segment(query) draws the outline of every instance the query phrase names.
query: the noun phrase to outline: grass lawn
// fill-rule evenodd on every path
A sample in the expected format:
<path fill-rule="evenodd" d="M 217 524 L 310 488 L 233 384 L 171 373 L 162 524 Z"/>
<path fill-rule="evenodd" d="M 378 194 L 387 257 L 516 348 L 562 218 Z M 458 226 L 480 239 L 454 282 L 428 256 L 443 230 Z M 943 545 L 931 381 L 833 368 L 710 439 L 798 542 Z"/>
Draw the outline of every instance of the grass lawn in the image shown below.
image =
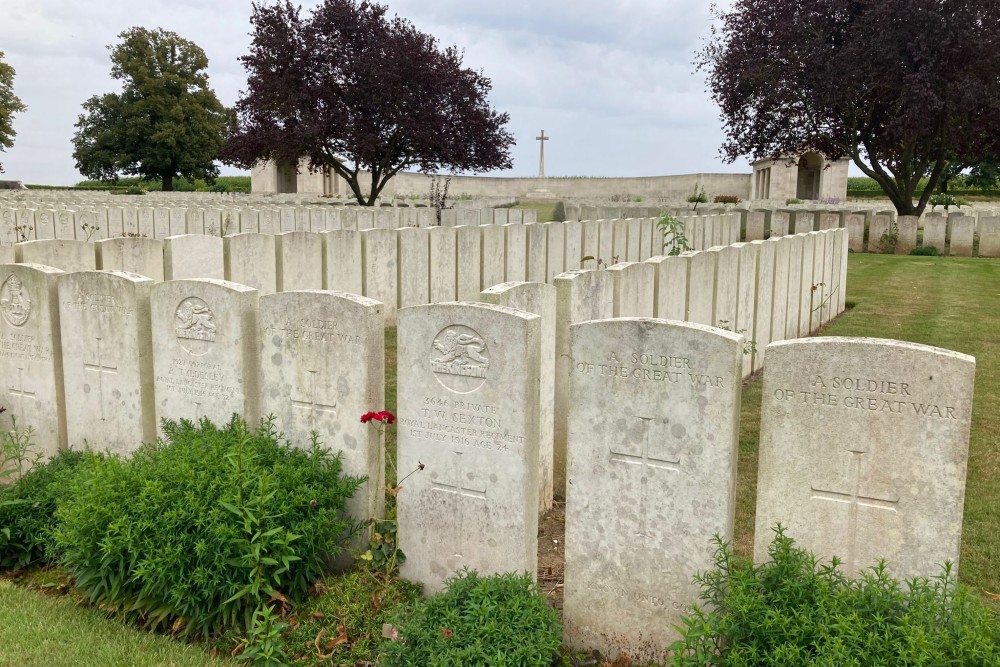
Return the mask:
<path fill-rule="evenodd" d="M 6 581 L 0 581 L 0 667 L 134 667 L 141 665 L 172 667 L 199 667 L 230 664 L 210 657 L 203 649 L 125 626 L 91 609 L 77 606 L 71 597 L 54 597 L 16 586 Z"/>
<path fill-rule="evenodd" d="M 881 337 L 909 341 L 950 349 L 974 356 L 977 362 L 959 579 L 1000 609 L 1000 531 L 996 530 L 1000 514 L 1000 260 L 851 254 L 849 260 L 847 300 L 857 305 L 828 326 L 820 335 Z M 760 417 L 761 381 L 758 377 L 744 389 L 741 427 L 736 534 L 736 549 L 747 556 L 752 551 L 758 434 Z"/>

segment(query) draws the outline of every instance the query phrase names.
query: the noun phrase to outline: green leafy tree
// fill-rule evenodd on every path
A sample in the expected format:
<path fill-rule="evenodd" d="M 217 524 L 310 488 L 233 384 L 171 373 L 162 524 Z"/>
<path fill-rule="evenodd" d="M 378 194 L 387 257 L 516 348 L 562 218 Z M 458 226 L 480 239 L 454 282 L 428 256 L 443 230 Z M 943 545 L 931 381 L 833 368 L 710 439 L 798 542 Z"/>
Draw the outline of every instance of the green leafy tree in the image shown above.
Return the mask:
<path fill-rule="evenodd" d="M 163 191 L 172 190 L 175 176 L 213 181 L 219 170 L 213 162 L 221 149 L 231 115 L 209 87 L 206 54 L 200 47 L 172 32 L 134 27 L 119 34 L 121 43 L 111 48 L 112 77 L 122 82 L 122 92 L 92 97 L 83 103 L 84 113 L 79 116 L 73 141 L 77 169 L 89 179 L 116 180 L 120 174 L 137 175 L 145 179 L 161 179 Z"/>
<path fill-rule="evenodd" d="M 0 50 L 0 153 L 12 147 L 14 138 L 16 134 L 13 129 L 13 114 L 24 112 L 27 108 L 13 92 L 13 83 L 15 72 L 13 67 L 4 62 L 4 53 Z M 3 172 L 3 167 L 0 163 L 0 172 Z"/>

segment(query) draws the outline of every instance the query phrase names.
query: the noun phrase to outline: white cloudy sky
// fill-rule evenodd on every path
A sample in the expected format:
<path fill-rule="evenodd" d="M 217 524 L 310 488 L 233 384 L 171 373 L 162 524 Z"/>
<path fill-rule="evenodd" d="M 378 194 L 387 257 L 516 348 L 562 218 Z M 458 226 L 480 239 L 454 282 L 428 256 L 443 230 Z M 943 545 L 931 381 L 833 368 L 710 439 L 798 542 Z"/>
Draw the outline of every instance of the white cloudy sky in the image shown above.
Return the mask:
<path fill-rule="evenodd" d="M 535 175 L 538 167 L 538 131 L 543 128 L 552 139 L 546 143 L 546 173 L 551 176 L 631 176 L 750 170 L 745 161 L 724 165 L 717 155 L 723 137 L 717 110 L 708 97 L 702 75 L 693 72 L 692 57 L 708 33 L 710 20 L 707 0 L 507 0 L 501 3 L 478 0 L 382 0 L 394 12 L 411 20 L 417 27 L 465 50 L 465 65 L 482 70 L 493 82 L 493 106 L 510 114 L 510 127 L 516 139 L 511 175 Z M 246 80 L 237 58 L 247 52 L 250 8 L 249 0 L 168 0 L 162 3 L 113 0 L 2 0 L 0 47 L 16 70 L 15 90 L 29 109 L 15 118 L 15 147 L 0 156 L 7 178 L 50 184 L 71 184 L 82 178 L 73 167 L 71 140 L 81 103 L 90 96 L 117 89 L 110 75 L 109 45 L 116 44 L 118 33 L 134 25 L 171 30 L 199 45 L 208 53 L 211 84 L 224 105 L 233 104 Z M 304 7 L 315 6 L 319 0 L 305 0 Z"/>

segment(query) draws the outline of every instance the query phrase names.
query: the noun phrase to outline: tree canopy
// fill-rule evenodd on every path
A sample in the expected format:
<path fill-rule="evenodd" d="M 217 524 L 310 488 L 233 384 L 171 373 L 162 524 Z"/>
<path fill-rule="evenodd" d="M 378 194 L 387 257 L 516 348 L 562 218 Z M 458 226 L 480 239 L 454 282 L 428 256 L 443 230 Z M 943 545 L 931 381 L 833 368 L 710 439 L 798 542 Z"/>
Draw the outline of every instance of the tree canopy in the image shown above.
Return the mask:
<path fill-rule="evenodd" d="M 720 108 L 726 136 L 721 152 L 728 162 L 740 157 L 779 159 L 816 149 L 831 159 L 850 158 L 864 173 L 878 182 L 900 214 L 919 215 L 950 164 L 974 164 L 997 152 L 1000 142 L 1000 3 L 993 0 L 737 0 L 726 10 L 716 11 L 718 24 L 694 64 L 707 73 L 711 95 Z M 918 202 L 913 203 L 918 181 L 925 176 L 930 179 Z"/>
<path fill-rule="evenodd" d="M 462 53 L 454 47 L 439 49 L 437 40 L 400 17 L 387 18 L 385 7 L 366 0 L 325 0 L 307 16 L 287 1 L 269 5 L 254 3 L 252 17 L 252 42 L 249 54 L 241 58 L 248 73 L 248 86 L 236 104 L 238 125 L 222 154 L 225 162 L 247 168 L 266 160 L 295 164 L 307 157 L 311 169 L 328 168 L 347 181 L 359 203 L 371 205 L 392 176 L 406 168 L 479 172 L 510 167 L 509 147 L 515 142 L 506 129 L 508 114 L 495 112 L 486 100 L 492 83 L 481 73 L 462 67 Z M 370 172 L 370 187 L 361 187 L 362 171 Z"/>
<path fill-rule="evenodd" d="M 25 112 L 27 108 L 13 92 L 13 84 L 15 73 L 15 69 L 4 61 L 4 53 L 0 50 L 0 152 L 5 151 L 13 146 L 13 140 L 17 133 L 13 129 L 13 114 Z M 0 173 L 4 172 L 3 167 L 0 163 Z"/>
<path fill-rule="evenodd" d="M 200 47 L 172 32 L 134 27 L 119 34 L 121 43 L 111 48 L 112 77 L 122 82 L 122 92 L 91 97 L 83 103 L 84 113 L 79 116 L 73 141 L 76 167 L 87 178 L 113 180 L 123 174 L 136 175 L 149 179 L 162 179 L 164 190 L 172 190 L 174 176 L 211 179 L 218 175 L 218 167 L 213 164 L 222 147 L 231 116 L 209 87 L 206 54 Z"/>

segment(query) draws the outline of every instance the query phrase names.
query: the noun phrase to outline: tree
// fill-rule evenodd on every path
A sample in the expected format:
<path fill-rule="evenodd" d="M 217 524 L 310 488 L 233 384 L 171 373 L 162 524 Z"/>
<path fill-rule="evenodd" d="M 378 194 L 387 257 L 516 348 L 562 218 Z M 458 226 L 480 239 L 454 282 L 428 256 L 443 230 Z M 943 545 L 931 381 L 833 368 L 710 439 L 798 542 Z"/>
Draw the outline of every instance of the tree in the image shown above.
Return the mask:
<path fill-rule="evenodd" d="M 919 215 L 951 162 L 973 164 L 996 152 L 1000 139 L 996 119 L 1000 117 L 1000 15 L 995 1 L 969 0 L 735 0 L 730 9 L 716 12 L 719 24 L 694 64 L 706 73 L 712 96 L 720 108 L 726 136 L 721 152 L 728 162 L 744 154 L 756 159 L 787 157 L 815 149 L 831 159 L 850 158 L 864 173 L 878 182 L 900 214 Z M 916 205 L 913 200 L 918 181 L 926 175 L 930 181 Z"/>
<path fill-rule="evenodd" d="M 386 17 L 386 8 L 366 0 L 325 0 L 306 17 L 287 0 L 273 5 L 253 4 L 250 54 L 240 58 L 248 73 L 248 87 L 236 104 L 238 127 L 223 150 L 223 160 L 247 169 L 264 160 L 296 164 L 305 157 L 313 170 L 329 169 L 347 181 L 359 203 L 373 205 L 389 178 L 409 166 L 426 172 L 442 170 L 481 171 L 510 167 L 509 147 L 515 142 L 505 128 L 510 116 L 493 111 L 486 99 L 492 84 L 483 74 L 462 67 L 462 54 L 453 46 L 440 51 L 435 37 L 419 31 L 405 19 Z M 370 186 L 362 192 L 362 171 L 370 171 Z"/>
<path fill-rule="evenodd" d="M 92 97 L 83 103 L 85 113 L 80 115 L 73 140 L 76 168 L 89 179 L 114 180 L 121 174 L 138 175 L 146 179 L 161 179 L 163 190 L 172 190 L 174 176 L 213 180 L 218 174 L 218 167 L 213 164 L 222 147 L 231 116 L 208 86 L 207 57 L 200 47 L 172 32 L 134 27 L 119 34 L 121 43 L 111 49 L 112 77 L 123 82 L 121 92 Z"/>
<path fill-rule="evenodd" d="M 13 129 L 13 117 L 15 113 L 23 113 L 27 108 L 13 92 L 13 83 L 15 72 L 13 67 L 4 62 L 4 53 L 0 50 L 0 151 L 5 151 L 13 146 L 13 140 L 17 133 Z M 4 171 L 0 163 L 0 174 Z"/>

